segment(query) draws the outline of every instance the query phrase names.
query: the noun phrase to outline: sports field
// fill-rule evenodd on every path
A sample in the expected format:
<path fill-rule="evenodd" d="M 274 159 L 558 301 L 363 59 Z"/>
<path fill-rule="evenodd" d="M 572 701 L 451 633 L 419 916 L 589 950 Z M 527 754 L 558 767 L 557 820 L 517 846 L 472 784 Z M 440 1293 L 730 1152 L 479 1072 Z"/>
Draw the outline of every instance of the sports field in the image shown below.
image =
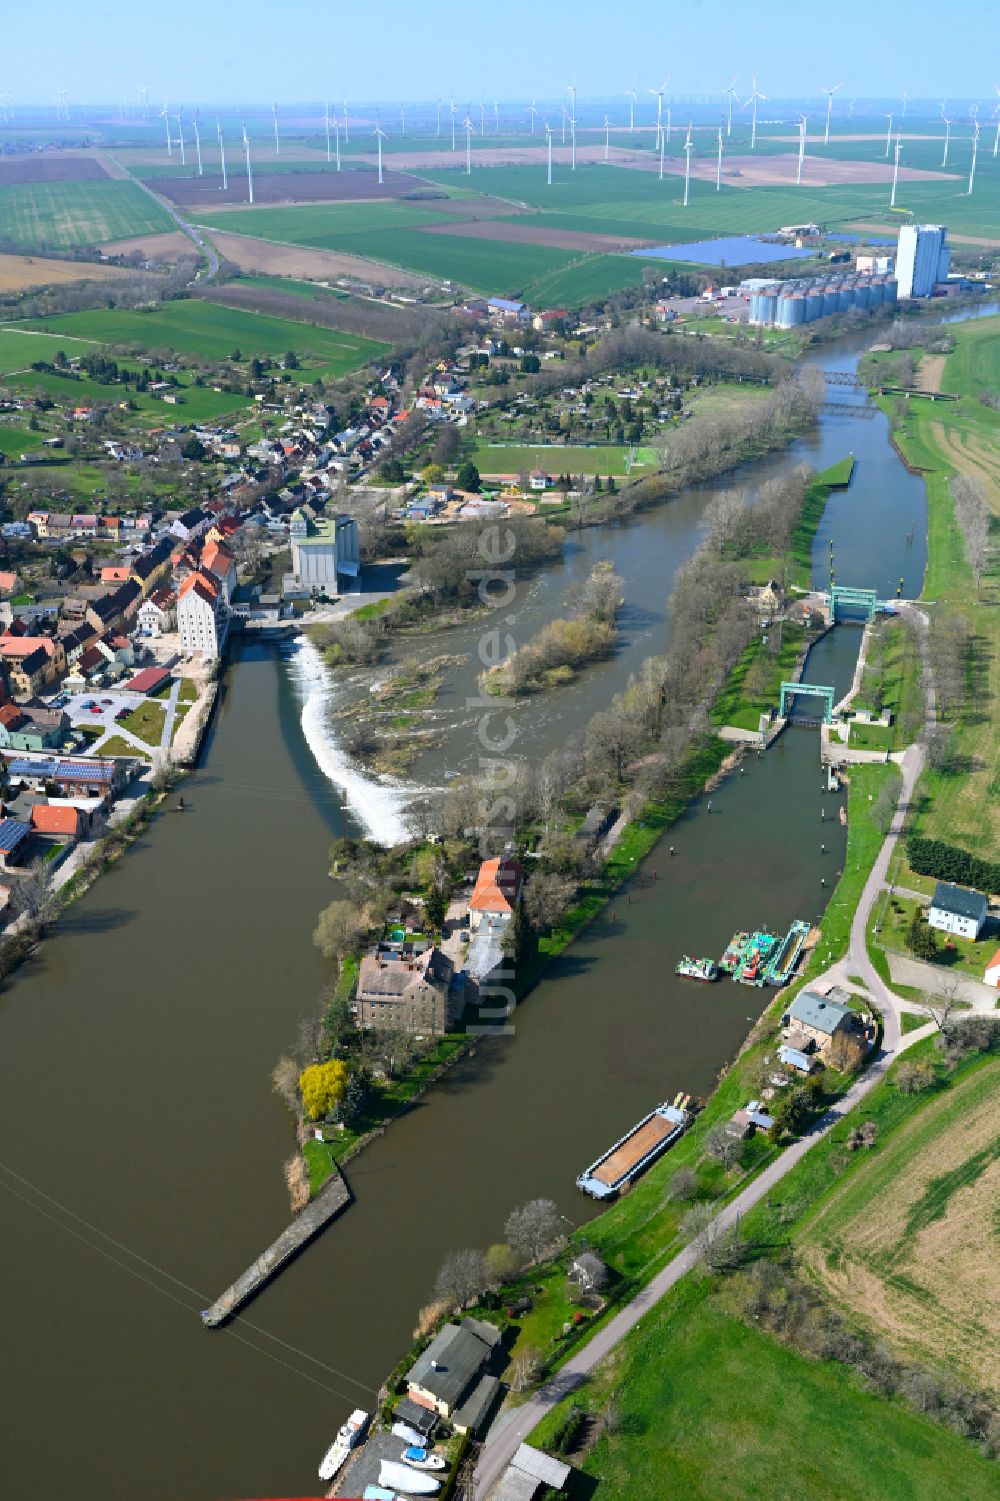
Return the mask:
<path fill-rule="evenodd" d="M 161 304 L 148 312 L 125 310 L 93 310 L 29 323 L 24 327 L 58 335 L 90 340 L 101 344 L 135 346 L 154 353 L 172 350 L 213 360 L 227 359 L 237 348 L 245 360 L 253 356 L 281 357 L 290 349 L 309 364 L 310 372 L 338 377 L 385 353 L 386 346 L 360 336 L 189 299 Z"/>
<path fill-rule="evenodd" d="M 575 474 L 624 476 L 628 471 L 626 462 L 629 448 L 621 445 L 588 446 L 578 445 L 545 445 L 533 446 L 498 444 L 479 441 L 470 455 L 482 475 L 518 474 L 538 469 L 553 475 Z M 636 447 L 632 473 L 640 473 L 657 467 L 658 457 L 654 448 Z"/>
<path fill-rule="evenodd" d="M 996 1291 L 997 1206 L 1000 1201 L 1000 1060 L 993 1059 L 929 1103 L 891 1137 L 884 1148 L 830 1193 L 798 1237 L 802 1257 L 827 1294 L 853 1318 L 861 1317 L 900 1350 L 921 1362 L 959 1373 L 969 1383 L 1000 1393 L 1000 1303 Z"/>
<path fill-rule="evenodd" d="M 62 181 L 0 186 L 0 229 L 5 237 L 19 245 L 64 248 L 170 231 L 176 226 L 166 211 L 134 183 L 123 180 L 89 180 L 80 182 Z"/>

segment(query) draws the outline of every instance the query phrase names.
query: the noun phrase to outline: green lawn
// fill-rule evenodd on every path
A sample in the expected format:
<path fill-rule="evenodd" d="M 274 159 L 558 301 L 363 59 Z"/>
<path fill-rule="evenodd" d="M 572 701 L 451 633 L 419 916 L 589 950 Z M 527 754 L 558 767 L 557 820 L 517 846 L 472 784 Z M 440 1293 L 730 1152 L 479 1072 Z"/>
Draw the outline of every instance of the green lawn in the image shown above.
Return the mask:
<path fill-rule="evenodd" d="M 790 547 L 792 570 L 790 582 L 797 587 L 808 588 L 812 586 L 813 545 L 816 532 L 832 491 L 849 487 L 853 475 L 855 460 L 853 455 L 848 455 L 817 474 L 808 488 L 799 518 L 792 532 Z"/>
<path fill-rule="evenodd" d="M 850 743 L 864 748 L 901 750 L 918 736 L 923 720 L 922 667 L 916 640 L 907 621 L 899 616 L 878 620 L 869 649 L 868 659 L 854 707 L 877 713 L 887 712 L 892 716 L 889 729 L 872 726 L 852 726 Z"/>
<path fill-rule="evenodd" d="M 0 225 L 4 236 L 20 245 L 63 248 L 172 231 L 177 226 L 166 210 L 134 183 L 124 180 L 96 180 L 0 185 Z"/>
<path fill-rule="evenodd" d="M 310 363 L 310 376 L 316 367 L 334 379 L 384 354 L 387 347 L 363 337 L 192 299 L 184 299 L 162 304 L 147 312 L 118 309 L 95 310 L 32 322 L 24 327 L 62 336 L 85 338 L 100 344 L 136 346 L 153 353 L 170 350 L 220 361 L 239 349 L 244 360 L 256 355 L 281 358 L 289 349 Z"/>
<path fill-rule="evenodd" d="M 39 447 L 47 434 L 41 431 L 33 431 L 25 427 L 0 422 L 0 455 L 17 458 L 23 453 Z"/>
<path fill-rule="evenodd" d="M 22 328 L 0 323 L 0 374 L 4 375 L 17 371 L 27 370 L 32 363 L 42 361 L 52 363 L 56 354 L 60 349 L 68 358 L 83 356 L 94 352 L 94 343 L 89 340 L 78 339 L 25 332 Z"/>
<path fill-rule="evenodd" d="M 115 735 L 109 738 L 101 748 L 101 755 L 129 757 L 136 759 L 151 759 L 150 753 L 142 751 L 130 742 L 126 741 L 122 736 Z"/>
<path fill-rule="evenodd" d="M 619 1415 L 618 1432 L 602 1437 L 582 1467 L 598 1480 L 601 1501 L 636 1501 L 636 1497 L 684 1497 L 686 1501 L 783 1501 L 805 1496 L 814 1501 L 841 1501 L 847 1497 L 881 1501 L 939 1501 L 943 1495 L 960 1495 L 967 1501 L 996 1497 L 996 1463 L 980 1458 L 967 1441 L 898 1404 L 866 1392 L 859 1376 L 837 1364 L 805 1358 L 731 1316 L 708 1286 L 689 1281 L 659 1305 L 628 1337 L 612 1372 L 584 1391 L 584 1403 L 597 1406 L 612 1387 Z M 543 1443 L 556 1426 L 550 1417 L 531 1438 Z"/>
<path fill-rule="evenodd" d="M 274 291 L 310 300 L 323 299 L 347 300 L 348 294 L 341 290 L 322 286 L 316 282 L 298 280 L 290 277 L 242 274 L 235 285 L 269 291 Z"/>
<path fill-rule="evenodd" d="M 565 474 L 578 475 L 625 476 L 628 446 L 614 445 L 585 446 L 581 445 L 528 445 L 496 443 L 481 439 L 476 442 L 469 455 L 483 475 L 518 474 L 539 469 L 553 475 Z M 653 449 L 638 447 L 637 458 L 643 461 L 632 466 L 635 473 L 657 468 L 657 455 Z"/>
<path fill-rule="evenodd" d="M 935 966 L 941 970 L 942 978 L 952 971 L 966 974 L 982 982 L 985 969 L 998 947 L 998 935 L 992 924 L 988 924 L 983 935 L 977 942 L 950 934 L 936 933 L 939 946 Z M 886 947 L 909 955 L 906 940 L 908 927 L 915 911 L 926 911 L 923 903 L 896 893 L 885 906 L 882 921 L 880 942 Z"/>
<path fill-rule="evenodd" d="M 143 702 L 122 722 L 123 727 L 155 748 L 159 747 L 165 722 L 165 709 L 162 704 L 151 699 Z"/>
<path fill-rule="evenodd" d="M 781 631 L 780 644 L 776 651 L 769 648 L 778 642 L 777 627 L 770 633 L 771 639 L 766 644 L 760 634 L 747 648 L 729 676 L 726 684 L 711 711 L 712 722 L 719 726 L 728 725 L 754 731 L 759 730 L 760 714 L 778 710 L 781 682 L 789 679 L 804 640 L 804 628 L 786 622 Z M 756 672 L 751 680 L 754 689 L 748 687 L 748 677 L 757 662 L 765 663 L 766 673 Z"/>

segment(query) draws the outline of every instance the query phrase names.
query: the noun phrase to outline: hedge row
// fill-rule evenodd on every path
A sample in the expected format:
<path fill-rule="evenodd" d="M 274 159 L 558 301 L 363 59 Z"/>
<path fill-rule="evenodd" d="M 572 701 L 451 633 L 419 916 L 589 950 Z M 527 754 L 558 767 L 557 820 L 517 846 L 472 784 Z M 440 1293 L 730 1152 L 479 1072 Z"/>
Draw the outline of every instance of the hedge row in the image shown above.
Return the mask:
<path fill-rule="evenodd" d="M 916 873 L 975 888 L 990 893 L 1000 891 L 1000 864 L 982 859 L 942 841 L 918 836 L 909 836 L 907 843 L 907 855 L 910 866 Z"/>

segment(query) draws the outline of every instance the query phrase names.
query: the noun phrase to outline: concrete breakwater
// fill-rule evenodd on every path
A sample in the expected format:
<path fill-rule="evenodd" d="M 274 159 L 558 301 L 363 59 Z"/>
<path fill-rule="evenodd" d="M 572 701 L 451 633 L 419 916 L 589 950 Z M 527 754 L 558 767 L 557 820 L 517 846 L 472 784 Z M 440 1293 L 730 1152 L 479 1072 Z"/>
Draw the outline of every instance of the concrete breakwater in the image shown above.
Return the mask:
<path fill-rule="evenodd" d="M 206 1327 L 213 1328 L 225 1323 L 243 1303 L 252 1297 L 333 1218 L 351 1201 L 350 1190 L 338 1169 L 310 1203 L 261 1255 L 252 1264 L 201 1316 Z"/>

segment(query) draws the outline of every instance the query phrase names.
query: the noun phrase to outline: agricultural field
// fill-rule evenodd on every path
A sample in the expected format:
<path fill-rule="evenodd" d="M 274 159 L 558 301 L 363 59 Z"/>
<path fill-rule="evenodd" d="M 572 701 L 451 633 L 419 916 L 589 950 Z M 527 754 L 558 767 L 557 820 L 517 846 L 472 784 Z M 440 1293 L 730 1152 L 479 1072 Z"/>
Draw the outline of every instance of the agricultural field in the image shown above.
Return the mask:
<path fill-rule="evenodd" d="M 1000 1061 L 994 1058 L 921 1108 L 864 1167 L 827 1195 L 798 1238 L 803 1262 L 828 1296 L 851 1318 L 862 1318 L 903 1355 L 959 1375 L 964 1381 L 1000 1394 L 1000 1303 L 996 1297 L 997 1205 L 1000 1194 Z"/>
<path fill-rule="evenodd" d="M 43 361 L 52 362 L 57 351 L 61 349 L 68 358 L 79 357 L 94 351 L 94 343 L 89 340 L 29 332 L 9 324 L 0 324 L 0 377 L 27 370 L 33 362 Z"/>
<path fill-rule="evenodd" d="M 516 444 L 494 443 L 479 439 L 469 455 L 483 476 L 513 473 L 518 474 L 538 469 L 554 475 L 567 473 L 578 475 L 624 476 L 628 473 L 640 474 L 657 469 L 659 461 L 656 449 L 639 445 L 633 450 L 627 446 L 617 445 L 588 446 L 582 445 L 549 445 L 525 446 Z M 628 462 L 629 453 L 634 453 L 634 460 L 629 471 Z"/>
<path fill-rule="evenodd" d="M 128 274 L 124 268 L 84 261 L 69 261 L 22 255 L 0 253 L 0 294 L 23 291 L 46 286 L 60 286 L 83 281 L 113 281 Z"/>
<path fill-rule="evenodd" d="M 176 226 L 167 212 L 134 183 L 123 180 L 96 180 L 0 185 L 0 224 L 6 237 L 15 243 L 27 246 L 66 248 L 170 231 Z"/>
<path fill-rule="evenodd" d="M 348 294 L 340 289 L 325 287 L 315 282 L 299 280 L 291 277 L 264 275 L 242 275 L 237 285 L 267 291 L 274 291 L 311 300 L 324 299 L 346 300 Z"/>
<path fill-rule="evenodd" d="M 83 339 L 110 346 L 136 346 L 152 353 L 171 350 L 212 360 L 226 360 L 238 347 L 244 360 L 254 355 L 280 358 L 291 349 L 308 365 L 309 373 L 336 378 L 384 354 L 386 347 L 364 337 L 190 299 L 164 303 L 147 312 L 124 310 L 95 310 L 32 322 L 22 327 L 71 339 Z"/>
<path fill-rule="evenodd" d="M 207 227 L 310 248 L 340 250 L 355 254 L 357 239 L 400 229 L 411 229 L 422 224 L 443 224 L 450 218 L 443 200 L 435 200 L 428 206 L 396 202 L 308 204 L 294 206 L 230 209 L 200 214 L 199 223 Z"/>

